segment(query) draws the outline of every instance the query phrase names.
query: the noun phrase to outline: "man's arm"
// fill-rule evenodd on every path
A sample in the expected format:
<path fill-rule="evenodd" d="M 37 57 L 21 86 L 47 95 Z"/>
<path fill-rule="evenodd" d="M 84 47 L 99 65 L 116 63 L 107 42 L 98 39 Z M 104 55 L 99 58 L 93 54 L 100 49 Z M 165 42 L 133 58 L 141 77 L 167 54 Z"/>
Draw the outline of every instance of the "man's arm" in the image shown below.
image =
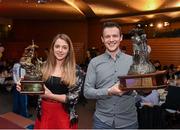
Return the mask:
<path fill-rule="evenodd" d="M 19 68 L 17 64 L 14 64 L 13 69 L 13 80 L 15 84 L 19 81 L 19 80 L 18 74 L 19 76 L 18 71 Z"/>
<path fill-rule="evenodd" d="M 94 63 L 93 64 L 93 60 L 90 61 L 92 62 L 90 62 L 88 67 L 85 81 L 84 88 L 84 96 L 89 99 L 95 99 L 104 98 L 108 96 L 108 90 L 107 88 L 103 88 L 97 89 L 95 88 L 96 84 L 96 67 Z"/>

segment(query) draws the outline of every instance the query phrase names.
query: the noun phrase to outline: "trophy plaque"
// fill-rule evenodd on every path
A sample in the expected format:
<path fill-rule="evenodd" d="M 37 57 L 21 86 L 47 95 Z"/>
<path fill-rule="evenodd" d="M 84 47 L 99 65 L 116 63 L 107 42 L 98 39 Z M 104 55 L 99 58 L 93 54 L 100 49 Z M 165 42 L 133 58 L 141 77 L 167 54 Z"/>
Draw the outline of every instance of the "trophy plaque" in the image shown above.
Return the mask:
<path fill-rule="evenodd" d="M 166 73 L 166 71 L 156 71 L 155 67 L 152 64 L 149 60 L 149 54 L 151 50 L 150 46 L 147 45 L 147 42 L 146 35 L 142 29 L 134 29 L 129 33 L 132 35 L 131 37 L 133 44 L 133 64 L 131 65 L 127 76 L 120 76 L 118 77 L 120 82 L 120 89 L 129 90 L 144 90 L 142 91 L 156 89 L 166 87 L 167 85 L 167 81 L 165 77 Z"/>
<path fill-rule="evenodd" d="M 41 67 L 43 62 L 40 61 L 36 56 L 36 48 L 38 48 L 38 46 L 34 44 L 34 41 L 32 41 L 32 45 L 30 45 L 27 47 L 26 47 L 23 55 L 20 60 L 20 63 L 23 69 L 25 69 L 26 73 L 23 80 L 21 80 L 21 89 L 20 93 L 31 94 L 43 94 L 44 92 L 44 84 L 42 80 L 42 76 Z"/>
<path fill-rule="evenodd" d="M 44 93 L 44 89 L 43 84 L 44 84 L 43 81 L 34 81 L 26 80 L 22 80 L 21 83 L 21 93 L 30 94 L 43 94 Z"/>
<path fill-rule="evenodd" d="M 165 81 L 166 81 L 165 75 L 166 73 L 166 71 L 160 71 L 152 73 L 149 74 L 135 75 L 119 76 L 119 79 L 122 86 L 121 87 L 122 90 L 141 90 L 141 89 L 145 90 L 158 89 L 166 87 L 167 85 Z"/>

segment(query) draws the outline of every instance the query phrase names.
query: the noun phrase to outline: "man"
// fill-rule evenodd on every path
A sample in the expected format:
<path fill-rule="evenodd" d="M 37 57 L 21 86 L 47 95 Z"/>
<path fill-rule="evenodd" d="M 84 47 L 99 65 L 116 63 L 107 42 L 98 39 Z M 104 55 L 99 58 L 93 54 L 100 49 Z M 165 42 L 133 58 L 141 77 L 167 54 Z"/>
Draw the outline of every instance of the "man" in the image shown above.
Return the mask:
<path fill-rule="evenodd" d="M 21 63 L 15 63 L 13 67 L 13 79 L 15 84 L 13 88 L 13 112 L 14 112 L 25 117 L 26 117 L 30 116 L 28 114 L 28 107 L 27 109 L 28 102 L 27 95 L 22 94 L 17 91 L 16 89 L 16 85 L 17 83 L 20 79 L 20 78 L 24 77 L 24 76 L 26 72 L 25 73 L 25 69 L 22 68 L 20 64 Z"/>
<path fill-rule="evenodd" d="M 0 61 L 3 55 L 3 53 L 5 49 L 2 45 L 0 42 Z"/>
<path fill-rule="evenodd" d="M 101 39 L 104 44 L 106 49 L 105 53 L 92 59 L 89 64 L 85 81 L 84 92 L 85 97 L 89 99 L 97 99 L 96 105 L 96 109 L 94 115 L 93 128 L 98 129 L 106 129 L 121 128 L 125 129 L 136 128 L 138 127 L 136 110 L 135 103 L 135 94 L 132 92 L 123 91 L 119 89 L 119 83 L 118 76 L 127 75 L 129 69 L 132 62 L 132 57 L 122 52 L 119 47 L 121 41 L 123 36 L 122 35 L 120 27 L 117 23 L 111 22 L 106 22 L 103 26 L 102 36 Z"/>

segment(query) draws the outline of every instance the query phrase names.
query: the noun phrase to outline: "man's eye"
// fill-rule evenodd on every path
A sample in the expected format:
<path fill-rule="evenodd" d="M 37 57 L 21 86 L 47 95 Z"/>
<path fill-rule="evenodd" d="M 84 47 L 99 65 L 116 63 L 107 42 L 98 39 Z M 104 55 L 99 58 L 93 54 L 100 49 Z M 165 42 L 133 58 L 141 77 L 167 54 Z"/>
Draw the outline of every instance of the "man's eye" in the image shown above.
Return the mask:
<path fill-rule="evenodd" d="M 115 36 L 115 38 L 119 36 L 117 35 L 113 35 L 114 38 Z"/>

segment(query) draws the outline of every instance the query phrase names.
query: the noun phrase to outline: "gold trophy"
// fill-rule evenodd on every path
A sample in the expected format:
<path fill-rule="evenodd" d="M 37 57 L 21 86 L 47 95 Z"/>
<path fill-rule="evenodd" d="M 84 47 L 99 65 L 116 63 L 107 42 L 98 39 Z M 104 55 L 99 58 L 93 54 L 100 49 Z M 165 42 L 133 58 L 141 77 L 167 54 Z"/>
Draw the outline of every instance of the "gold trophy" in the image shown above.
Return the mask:
<path fill-rule="evenodd" d="M 142 29 L 134 29 L 130 32 L 133 45 L 133 63 L 130 67 L 130 69 L 127 76 L 119 76 L 120 84 L 120 89 L 129 90 L 150 90 L 155 89 L 162 88 L 167 86 L 166 77 L 165 78 L 166 71 L 156 71 L 155 68 L 149 60 L 149 54 L 151 50 L 150 46 L 147 45 L 147 42 L 146 35 Z"/>
<path fill-rule="evenodd" d="M 42 64 L 43 62 L 36 57 L 36 50 L 38 47 L 39 46 L 35 45 L 33 40 L 32 39 L 32 44 L 25 48 L 24 53 L 20 60 L 21 67 L 25 69 L 26 73 L 24 77 L 21 81 L 21 93 L 32 94 L 43 94 L 44 92 L 44 88 L 43 86 L 44 84 L 42 80 L 42 74 L 41 70 Z"/>

